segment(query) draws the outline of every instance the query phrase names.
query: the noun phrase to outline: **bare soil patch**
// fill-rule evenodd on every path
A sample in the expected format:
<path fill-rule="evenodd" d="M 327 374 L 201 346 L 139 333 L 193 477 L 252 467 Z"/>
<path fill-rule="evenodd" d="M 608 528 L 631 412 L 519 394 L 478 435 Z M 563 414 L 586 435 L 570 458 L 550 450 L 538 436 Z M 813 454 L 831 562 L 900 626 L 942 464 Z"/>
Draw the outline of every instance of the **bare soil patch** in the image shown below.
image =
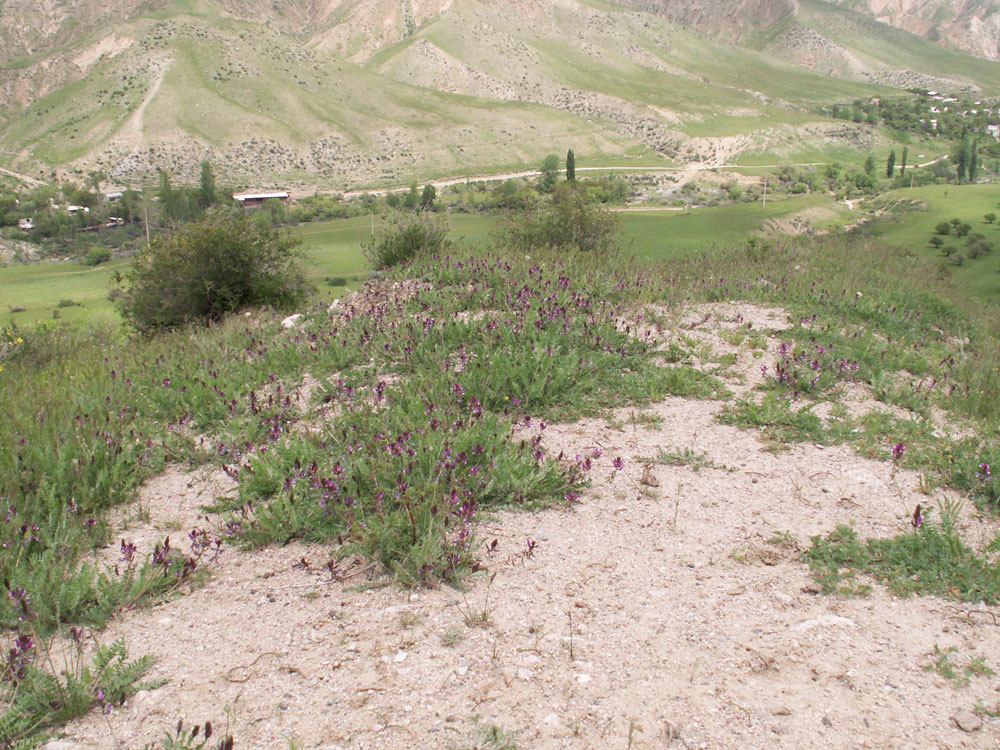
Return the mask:
<path fill-rule="evenodd" d="M 331 575 L 332 547 L 295 545 L 249 552 L 226 548 L 205 588 L 153 608 L 128 613 L 110 626 L 104 638 L 125 637 L 134 655 L 152 653 L 167 684 L 104 716 L 93 714 L 66 727 L 66 740 L 75 748 L 143 747 L 181 719 L 230 727 L 239 748 L 387 748 L 450 748 L 471 730 L 475 717 L 519 732 L 520 748 L 986 748 L 1000 744 L 1000 719 L 985 716 L 978 730 L 951 719 L 961 711 L 1000 703 L 994 677 L 974 675 L 961 687 L 930 667 L 942 650 L 960 667 L 976 656 L 998 669 L 1000 609 L 927 597 L 900 599 L 877 585 L 865 599 L 821 595 L 800 555 L 813 536 L 850 523 L 863 538 L 904 533 L 915 503 L 934 506 L 959 499 L 947 493 L 921 494 L 918 474 L 859 456 L 847 446 L 796 445 L 781 453 L 768 452 L 755 434 L 716 422 L 722 403 L 671 398 L 641 411 L 649 417 L 637 425 L 633 408 L 577 423 L 522 427 L 522 438 L 541 430 L 543 447 L 552 455 L 591 457 L 591 485 L 577 503 L 533 513 L 506 511 L 478 524 L 478 536 L 497 550 L 482 558 L 489 571 L 471 579 L 465 592 L 446 587 L 402 591 L 361 561 L 342 561 Z M 148 509 L 149 522 L 122 532 L 133 539 L 203 522 L 198 506 L 227 489 L 225 475 L 173 469 L 145 485 L 138 504 Z M 776 331 L 790 324 L 783 310 L 718 304 L 684 312 L 677 330 L 725 345 L 727 328 Z M 965 507 L 958 518 L 967 539 L 979 545 L 996 524 Z M 684 451 L 701 461 L 658 462 L 655 457 Z"/>

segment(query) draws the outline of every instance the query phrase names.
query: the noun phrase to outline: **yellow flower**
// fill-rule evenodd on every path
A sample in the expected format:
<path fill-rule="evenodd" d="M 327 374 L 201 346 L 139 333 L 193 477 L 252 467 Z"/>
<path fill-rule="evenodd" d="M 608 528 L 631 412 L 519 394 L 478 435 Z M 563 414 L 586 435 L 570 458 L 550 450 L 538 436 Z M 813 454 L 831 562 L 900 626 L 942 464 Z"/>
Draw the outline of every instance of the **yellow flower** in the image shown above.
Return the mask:
<path fill-rule="evenodd" d="M 15 343 L 22 343 L 22 338 L 18 337 L 15 341 Z"/>

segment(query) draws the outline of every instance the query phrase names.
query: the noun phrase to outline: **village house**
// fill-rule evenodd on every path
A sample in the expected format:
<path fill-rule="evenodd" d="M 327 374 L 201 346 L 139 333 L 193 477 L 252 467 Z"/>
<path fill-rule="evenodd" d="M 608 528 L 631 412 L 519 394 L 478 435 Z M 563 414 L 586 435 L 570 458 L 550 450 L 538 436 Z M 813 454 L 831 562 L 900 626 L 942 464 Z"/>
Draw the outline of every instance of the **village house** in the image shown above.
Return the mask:
<path fill-rule="evenodd" d="M 287 203 L 291 194 L 287 191 L 271 191 L 269 192 L 250 192 L 233 194 L 233 199 L 239 202 L 246 207 L 252 207 L 259 206 L 271 199 L 277 199 Z"/>
<path fill-rule="evenodd" d="M 23 231 L 29 231 L 34 228 L 33 219 L 31 218 L 19 218 L 18 221 L 18 228 Z"/>
<path fill-rule="evenodd" d="M 986 129 L 987 133 L 997 140 L 1000 140 L 1000 124 L 987 124 Z"/>

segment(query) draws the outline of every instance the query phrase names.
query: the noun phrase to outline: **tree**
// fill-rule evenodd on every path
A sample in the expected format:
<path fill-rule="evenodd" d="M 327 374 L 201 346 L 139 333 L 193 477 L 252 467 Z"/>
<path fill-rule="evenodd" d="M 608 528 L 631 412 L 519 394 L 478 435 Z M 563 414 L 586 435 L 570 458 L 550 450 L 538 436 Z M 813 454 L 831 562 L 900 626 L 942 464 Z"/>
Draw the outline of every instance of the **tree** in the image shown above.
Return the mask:
<path fill-rule="evenodd" d="M 209 161 L 206 160 L 201 163 L 201 169 L 199 191 L 199 203 L 202 208 L 206 208 L 214 204 L 216 199 L 216 191 L 215 176 Z"/>
<path fill-rule="evenodd" d="M 956 234 L 961 237 L 968 235 L 972 228 L 970 224 L 966 223 L 961 223 L 955 227 Z"/>
<path fill-rule="evenodd" d="M 946 221 L 943 221 L 938 223 L 935 227 L 935 232 L 940 235 L 947 235 L 951 233 L 952 224 Z"/>
<path fill-rule="evenodd" d="M 541 167 L 541 176 L 539 182 L 539 191 L 547 193 L 551 193 L 555 186 L 557 181 L 560 164 L 558 156 L 553 153 L 545 157 Z"/>
<path fill-rule="evenodd" d="M 901 165 L 900 170 L 900 176 L 904 176 L 907 164 L 908 148 L 904 146 L 902 153 Z"/>
<path fill-rule="evenodd" d="M 416 210 L 419 200 L 417 180 L 415 178 L 411 184 L 409 190 L 403 199 L 402 204 L 405 209 L 410 210 Z"/>
<path fill-rule="evenodd" d="M 995 222 L 997 218 L 997 214 L 993 212 L 985 214 L 983 218 L 986 223 L 991 224 Z"/>
<path fill-rule="evenodd" d="M 893 177 L 895 164 L 896 160 L 896 154 L 894 149 L 891 150 L 887 160 L 886 176 L 891 179 Z"/>
<path fill-rule="evenodd" d="M 874 178 L 875 172 L 875 160 L 873 155 L 869 154 L 865 162 L 864 167 L 864 173 Z"/>
<path fill-rule="evenodd" d="M 433 210 L 436 197 L 436 189 L 433 184 L 428 183 L 423 189 L 419 203 L 421 210 Z"/>
<path fill-rule="evenodd" d="M 967 167 L 967 174 L 969 183 L 974 182 L 979 167 L 978 146 L 978 140 L 973 140 L 971 145 Z"/>
<path fill-rule="evenodd" d="M 967 131 L 963 131 L 962 140 L 957 146 L 951 157 L 957 168 L 957 182 L 962 183 L 967 176 L 971 153 L 971 149 Z"/>
<path fill-rule="evenodd" d="M 612 251 L 618 247 L 618 219 L 614 213 L 588 197 L 586 191 L 576 190 L 564 182 L 555 193 L 551 201 L 539 208 L 510 214 L 498 235 L 498 240 L 517 252 L 528 252 L 547 247 L 557 248 L 565 250 L 575 249 L 586 252 L 604 253 Z"/>
<path fill-rule="evenodd" d="M 944 241 L 941 236 L 937 235 L 933 235 L 929 240 L 929 244 L 938 249 L 942 247 L 944 243 Z"/>
<path fill-rule="evenodd" d="M 297 249 L 298 242 L 288 234 L 268 226 L 259 226 L 248 213 L 237 209 L 226 209 L 211 213 L 196 221 L 177 225 L 173 230 L 158 235 L 149 247 L 139 253 L 126 277 L 126 287 L 118 303 L 124 318 L 142 333 L 149 333 L 190 323 L 220 320 L 225 314 L 248 306 L 267 305 L 286 309 L 301 303 L 310 289 L 298 265 L 301 254 Z"/>
<path fill-rule="evenodd" d="M 576 173 L 575 156 L 574 152 L 571 148 L 567 153 L 566 160 L 566 179 L 569 181 L 575 181 L 576 177 Z"/>

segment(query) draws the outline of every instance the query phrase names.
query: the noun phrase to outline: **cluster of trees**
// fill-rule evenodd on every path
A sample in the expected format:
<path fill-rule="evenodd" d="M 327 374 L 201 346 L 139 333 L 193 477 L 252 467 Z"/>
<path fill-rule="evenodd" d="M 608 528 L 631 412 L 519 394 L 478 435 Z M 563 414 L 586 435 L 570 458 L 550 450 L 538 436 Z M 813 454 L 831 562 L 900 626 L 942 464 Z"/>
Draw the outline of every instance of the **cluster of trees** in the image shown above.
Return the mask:
<path fill-rule="evenodd" d="M 930 245 L 940 250 L 943 256 L 949 259 L 957 265 L 961 265 L 968 259 L 975 259 L 989 254 L 994 248 L 993 244 L 982 232 L 972 232 L 973 227 L 970 223 L 956 217 L 948 221 L 939 222 L 935 227 L 934 233 L 929 240 Z M 964 241 L 965 249 L 964 253 L 958 245 L 946 244 L 946 239 L 952 236 Z M 991 212 L 984 215 L 983 220 L 986 224 L 991 225 L 997 221 L 997 215 Z"/>

